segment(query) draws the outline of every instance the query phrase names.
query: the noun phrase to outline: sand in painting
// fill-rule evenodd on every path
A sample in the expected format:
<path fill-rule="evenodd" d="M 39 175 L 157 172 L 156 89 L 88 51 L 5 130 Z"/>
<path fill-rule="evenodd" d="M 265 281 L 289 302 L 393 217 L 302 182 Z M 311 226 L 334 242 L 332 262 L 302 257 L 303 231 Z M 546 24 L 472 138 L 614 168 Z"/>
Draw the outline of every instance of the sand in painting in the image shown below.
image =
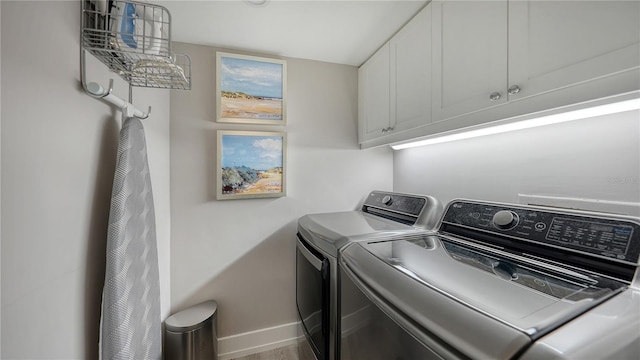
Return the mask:
<path fill-rule="evenodd" d="M 221 99 L 221 103 L 222 117 L 227 118 L 244 118 L 253 119 L 276 120 L 282 119 L 282 100 L 278 99 L 243 98 L 230 98 L 222 96 Z"/>
<path fill-rule="evenodd" d="M 261 174 L 260 175 L 260 179 L 256 182 L 252 184 L 247 186 L 246 188 L 237 190 L 234 194 L 250 194 L 273 193 L 277 193 L 282 192 L 282 173 L 274 172 L 266 172 Z"/>

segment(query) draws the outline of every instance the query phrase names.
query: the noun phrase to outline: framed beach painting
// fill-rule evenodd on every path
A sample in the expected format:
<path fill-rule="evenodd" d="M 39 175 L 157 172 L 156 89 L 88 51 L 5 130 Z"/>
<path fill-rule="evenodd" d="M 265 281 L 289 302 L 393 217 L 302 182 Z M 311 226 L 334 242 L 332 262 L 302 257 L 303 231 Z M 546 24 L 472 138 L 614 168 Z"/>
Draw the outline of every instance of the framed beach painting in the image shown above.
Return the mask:
<path fill-rule="evenodd" d="M 217 135 L 217 200 L 253 198 L 282 197 L 286 195 L 286 132 L 266 132 L 218 130 Z"/>
<path fill-rule="evenodd" d="M 287 61 L 259 57 L 217 52 L 216 61 L 217 66 L 216 73 L 216 89 L 217 121 L 227 123 L 266 124 L 286 125 Z"/>

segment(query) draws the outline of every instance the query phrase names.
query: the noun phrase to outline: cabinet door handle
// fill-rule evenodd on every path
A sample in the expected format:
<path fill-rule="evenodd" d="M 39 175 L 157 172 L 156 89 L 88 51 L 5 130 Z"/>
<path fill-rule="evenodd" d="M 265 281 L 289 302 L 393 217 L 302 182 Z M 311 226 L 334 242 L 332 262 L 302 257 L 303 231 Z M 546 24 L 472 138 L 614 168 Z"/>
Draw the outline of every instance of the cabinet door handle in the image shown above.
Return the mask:
<path fill-rule="evenodd" d="M 496 101 L 500 99 L 501 98 L 501 94 L 498 92 L 493 92 L 492 94 L 491 92 L 489 99 L 492 101 Z"/>
<path fill-rule="evenodd" d="M 508 88 L 508 93 L 509 95 L 513 95 L 518 94 L 521 90 L 521 89 L 518 85 L 514 85 Z"/>
<path fill-rule="evenodd" d="M 386 133 L 388 130 L 388 128 L 384 128 L 380 131 L 383 133 Z"/>
<path fill-rule="evenodd" d="M 390 132 L 394 130 L 394 127 L 388 127 L 387 130 L 388 131 Z"/>

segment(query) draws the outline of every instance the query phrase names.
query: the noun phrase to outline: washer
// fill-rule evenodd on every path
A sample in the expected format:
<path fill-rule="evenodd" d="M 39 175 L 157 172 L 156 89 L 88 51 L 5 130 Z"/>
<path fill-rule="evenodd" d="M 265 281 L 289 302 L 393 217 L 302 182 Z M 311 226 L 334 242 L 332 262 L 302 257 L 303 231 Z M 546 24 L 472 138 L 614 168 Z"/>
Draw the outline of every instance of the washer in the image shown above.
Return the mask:
<path fill-rule="evenodd" d="M 352 243 L 341 251 L 340 261 L 341 360 L 373 358 L 390 359 L 639 359 L 640 354 L 640 278 L 638 267 L 640 256 L 640 219 L 617 215 L 456 199 L 448 205 L 437 234 L 400 235 L 389 239 Z"/>
<path fill-rule="evenodd" d="M 304 340 L 300 343 L 301 358 L 308 358 L 311 352 L 318 360 L 332 360 L 337 358 L 339 337 L 338 302 L 339 297 L 337 257 L 340 249 L 349 243 L 409 234 L 425 234 L 436 227 L 442 208 L 441 204 L 432 196 L 406 194 L 378 191 L 373 191 L 367 196 L 361 209 L 353 211 L 305 215 L 299 219 L 298 226 L 296 260 L 296 303 L 300 321 L 299 338 Z"/>

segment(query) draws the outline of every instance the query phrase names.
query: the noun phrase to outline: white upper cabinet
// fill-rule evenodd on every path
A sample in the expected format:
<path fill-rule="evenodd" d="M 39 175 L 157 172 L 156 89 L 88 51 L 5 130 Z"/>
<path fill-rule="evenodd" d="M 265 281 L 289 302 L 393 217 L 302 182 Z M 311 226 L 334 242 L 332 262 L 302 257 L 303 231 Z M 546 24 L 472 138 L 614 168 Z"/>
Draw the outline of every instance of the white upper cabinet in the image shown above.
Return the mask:
<path fill-rule="evenodd" d="M 359 142 L 361 143 L 399 133 L 429 123 L 431 119 L 431 8 L 427 6 L 407 24 L 366 62 L 359 69 Z"/>
<path fill-rule="evenodd" d="M 391 49 L 391 126 L 395 132 L 409 129 L 422 125 L 428 124 L 431 120 L 431 7 L 427 6 L 391 39 L 390 43 Z"/>
<path fill-rule="evenodd" d="M 437 121 L 468 113 L 505 102 L 507 98 L 503 93 L 507 83 L 508 2 L 504 0 L 488 1 L 484 0 L 474 1 L 436 1 L 432 2 L 433 14 L 433 104 L 433 120 Z"/>
<path fill-rule="evenodd" d="M 359 142 L 361 142 L 378 137 L 386 133 L 389 127 L 390 111 L 390 46 L 388 42 L 380 49 L 364 64 L 358 69 L 358 132 Z"/>
<path fill-rule="evenodd" d="M 509 87 L 519 87 L 521 91 L 512 96 L 510 100 L 518 99 L 540 94 L 639 67 L 640 63 L 640 1 L 634 0 L 628 1 L 511 1 L 509 5 Z M 613 94 L 628 91 L 621 82 L 614 82 L 606 93 Z"/>
<path fill-rule="evenodd" d="M 459 120 L 460 124 L 471 124 L 489 113 L 513 116 L 635 90 L 639 88 L 637 72 L 628 71 L 640 68 L 640 0 L 572 1 L 514 0 L 478 1 L 433 1 L 433 121 L 440 121 L 510 103 L 506 108 L 483 113 L 467 121 Z M 526 104 L 512 104 L 526 99 Z"/>
<path fill-rule="evenodd" d="M 553 109 L 587 106 L 581 103 L 599 99 L 603 102 L 613 101 L 613 96 L 640 90 L 640 0 L 434 0 L 360 69 L 359 141 L 363 148 L 408 140 L 414 138 L 455 131 L 472 126 L 482 126 L 495 121 L 512 122 L 522 115 L 533 114 Z"/>

